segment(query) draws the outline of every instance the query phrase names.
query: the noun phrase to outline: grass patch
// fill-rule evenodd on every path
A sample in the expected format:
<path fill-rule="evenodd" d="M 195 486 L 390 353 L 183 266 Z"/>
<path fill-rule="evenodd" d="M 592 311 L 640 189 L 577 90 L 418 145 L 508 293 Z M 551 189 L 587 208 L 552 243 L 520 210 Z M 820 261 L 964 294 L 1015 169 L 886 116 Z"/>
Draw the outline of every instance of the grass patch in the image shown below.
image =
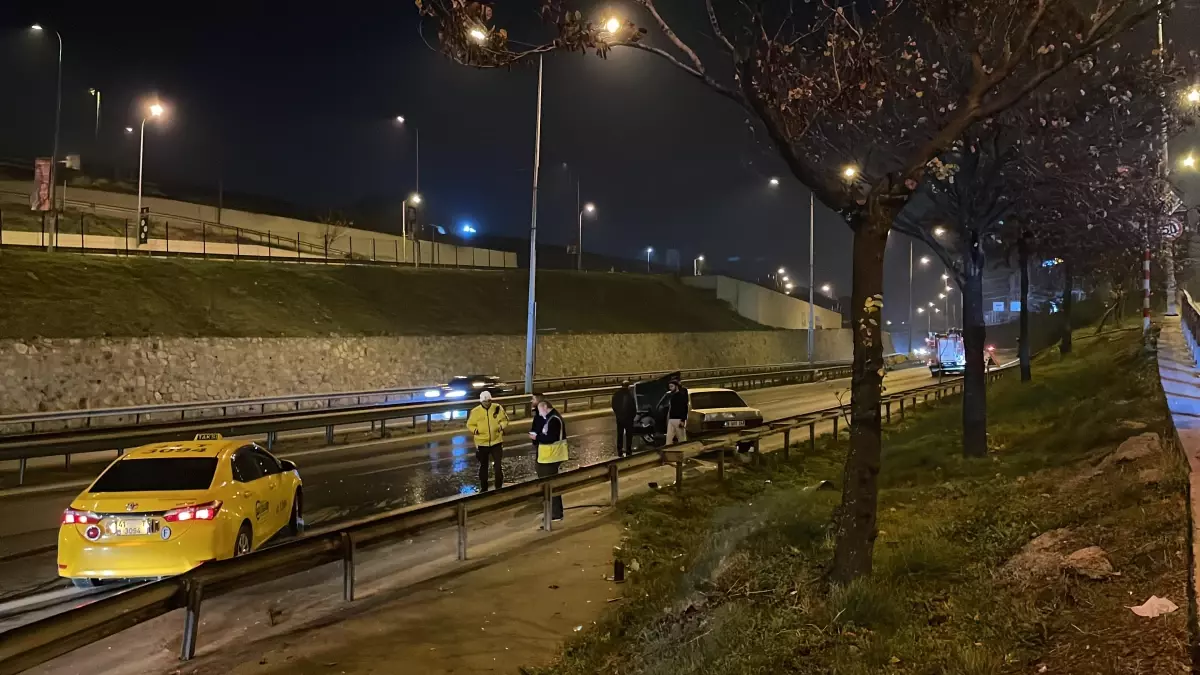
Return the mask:
<path fill-rule="evenodd" d="M 0 338 L 122 336 L 296 337 L 330 335 L 404 335 L 521 334 L 525 331 L 527 270 L 479 271 L 133 257 L 101 256 L 4 250 L 0 255 Z M 687 330 L 696 332 L 763 329 L 708 293 L 661 276 L 543 271 L 539 273 L 539 323 L 543 330 L 564 333 L 631 333 Z"/>
<path fill-rule="evenodd" d="M 709 475 L 691 482 L 682 498 L 657 493 L 631 499 L 621 508 L 629 531 L 621 555 L 640 562 L 624 597 L 599 624 L 568 643 L 558 664 L 537 673 L 564 675 L 607 673 L 721 674 L 784 673 L 998 675 L 1002 673 L 1188 673 L 1186 468 L 1171 447 L 1126 464 L 1110 460 L 1119 443 L 1140 432 L 1166 433 L 1169 423 L 1152 359 L 1142 356 L 1139 335 L 1124 333 L 1080 342 L 1072 356 L 1045 355 L 1036 362 L 1032 384 L 1010 376 L 989 388 L 990 455 L 986 460 L 962 460 L 958 436 L 961 411 L 954 398 L 926 408 L 886 430 L 879 525 L 873 575 L 845 587 L 830 587 L 824 579 L 833 552 L 829 520 L 841 496 L 837 492 L 808 489 L 822 479 L 840 481 L 841 448 L 829 440 L 787 462 L 773 455 L 765 466 L 734 472 L 723 485 Z M 1062 556 L 1089 546 L 1102 546 L 1118 575 L 1093 581 L 1061 566 Z M 1017 574 L 1018 555 L 1036 536 L 1062 528 L 1051 565 L 1038 574 Z M 1153 594 L 1169 598 L 1185 609 L 1154 619 L 1139 618 L 1127 609 Z"/>

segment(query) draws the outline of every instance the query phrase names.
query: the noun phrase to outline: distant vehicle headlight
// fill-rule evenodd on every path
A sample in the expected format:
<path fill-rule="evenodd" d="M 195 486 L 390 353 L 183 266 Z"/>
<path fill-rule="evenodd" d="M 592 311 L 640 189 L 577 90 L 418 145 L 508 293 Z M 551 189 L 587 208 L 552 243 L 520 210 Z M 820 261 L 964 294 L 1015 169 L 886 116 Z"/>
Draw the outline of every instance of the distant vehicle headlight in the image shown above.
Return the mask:
<path fill-rule="evenodd" d="M 480 388 L 485 386 L 486 382 L 475 381 L 471 383 L 474 388 Z"/>
<path fill-rule="evenodd" d="M 441 391 L 437 389 L 431 389 L 424 391 L 424 397 L 428 399 L 439 398 L 441 395 Z"/>
<path fill-rule="evenodd" d="M 447 398 L 461 398 L 466 396 L 467 392 L 464 390 L 454 389 L 456 390 L 450 390 L 446 395 Z"/>

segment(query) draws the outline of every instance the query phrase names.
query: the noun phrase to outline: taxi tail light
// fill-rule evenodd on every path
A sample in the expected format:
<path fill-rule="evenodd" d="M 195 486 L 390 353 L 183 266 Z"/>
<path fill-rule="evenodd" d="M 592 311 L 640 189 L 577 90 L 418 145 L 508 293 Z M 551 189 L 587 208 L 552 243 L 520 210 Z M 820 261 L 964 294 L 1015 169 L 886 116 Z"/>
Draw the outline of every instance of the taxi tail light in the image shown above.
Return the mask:
<path fill-rule="evenodd" d="M 67 508 L 63 513 L 61 524 L 67 525 L 76 524 L 95 524 L 100 521 L 100 517 L 94 513 Z"/>
<path fill-rule="evenodd" d="M 167 522 L 185 522 L 195 520 L 203 520 L 207 521 L 215 519 L 222 504 L 220 500 L 207 503 L 189 506 L 171 510 L 164 514 L 163 520 Z"/>

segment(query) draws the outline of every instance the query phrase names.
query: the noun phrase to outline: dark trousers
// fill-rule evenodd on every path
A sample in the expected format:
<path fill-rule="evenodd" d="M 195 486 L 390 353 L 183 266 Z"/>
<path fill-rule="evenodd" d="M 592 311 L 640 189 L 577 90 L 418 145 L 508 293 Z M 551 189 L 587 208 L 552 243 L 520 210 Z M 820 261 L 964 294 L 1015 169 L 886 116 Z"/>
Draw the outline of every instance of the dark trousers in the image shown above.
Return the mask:
<path fill-rule="evenodd" d="M 503 487 L 503 471 L 502 467 L 503 449 L 502 444 L 497 444 L 490 446 L 479 446 L 476 450 L 476 456 L 480 464 L 479 471 L 479 480 L 481 491 L 487 491 L 489 487 L 489 461 L 494 468 L 496 490 Z"/>
<path fill-rule="evenodd" d="M 619 457 L 633 454 L 633 438 L 632 425 L 617 422 L 617 433 L 616 448 Z"/>
<path fill-rule="evenodd" d="M 553 463 L 537 463 L 536 466 L 537 475 L 539 478 L 558 475 L 561 462 L 555 462 Z M 555 495 L 552 499 L 552 520 L 562 520 L 564 516 L 564 510 L 562 496 Z"/>

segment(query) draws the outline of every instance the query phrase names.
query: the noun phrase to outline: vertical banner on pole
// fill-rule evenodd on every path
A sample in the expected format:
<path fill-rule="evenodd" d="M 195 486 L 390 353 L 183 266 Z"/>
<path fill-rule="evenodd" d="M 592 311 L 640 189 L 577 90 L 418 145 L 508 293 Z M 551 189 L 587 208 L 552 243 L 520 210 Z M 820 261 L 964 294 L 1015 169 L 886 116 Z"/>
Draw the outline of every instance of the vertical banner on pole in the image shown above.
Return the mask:
<path fill-rule="evenodd" d="M 50 211 L 52 207 L 51 203 L 50 194 L 52 160 L 48 158 L 36 158 L 34 167 L 35 174 L 32 192 L 30 198 L 30 208 L 34 211 Z"/>

